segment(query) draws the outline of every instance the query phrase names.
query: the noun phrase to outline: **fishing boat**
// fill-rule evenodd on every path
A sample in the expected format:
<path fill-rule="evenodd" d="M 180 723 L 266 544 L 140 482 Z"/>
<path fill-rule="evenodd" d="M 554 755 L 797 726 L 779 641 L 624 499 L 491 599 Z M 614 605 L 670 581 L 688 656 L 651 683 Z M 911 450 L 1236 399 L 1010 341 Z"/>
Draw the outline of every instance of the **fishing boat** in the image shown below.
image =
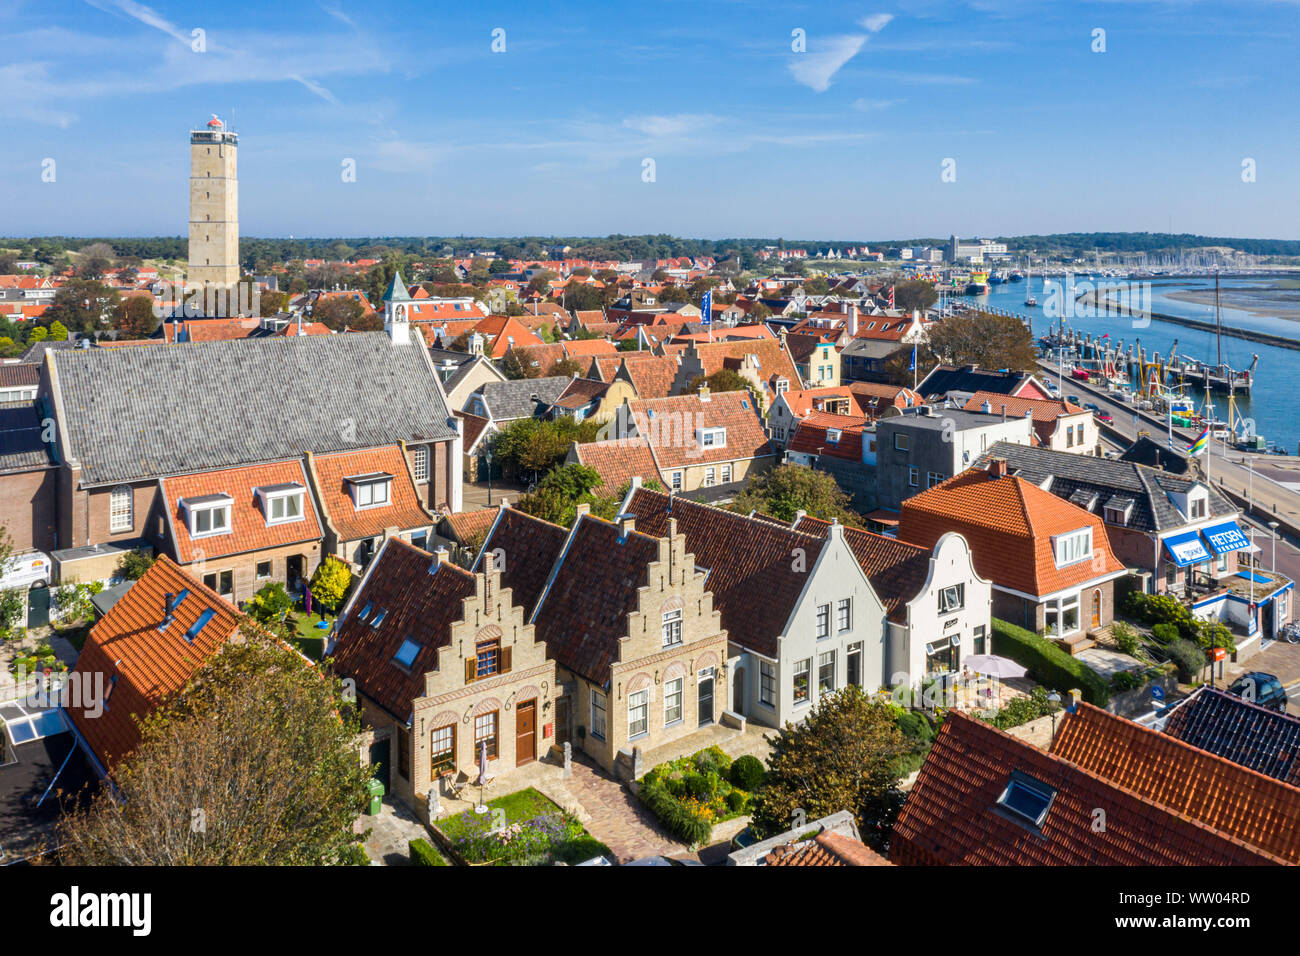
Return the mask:
<path fill-rule="evenodd" d="M 1027 292 L 1024 306 L 1034 307 L 1038 305 L 1037 300 L 1032 291 L 1032 267 L 1031 265 L 1028 272 L 1027 285 Z"/>
<path fill-rule="evenodd" d="M 989 290 L 989 283 L 988 285 L 989 274 L 985 272 L 972 272 L 970 281 L 965 288 L 964 294 L 968 296 L 980 296 L 988 294 Z"/>
<path fill-rule="evenodd" d="M 1013 283 L 1024 281 L 1025 275 L 1018 271 L 1013 271 L 1009 277 L 1009 281 Z"/>

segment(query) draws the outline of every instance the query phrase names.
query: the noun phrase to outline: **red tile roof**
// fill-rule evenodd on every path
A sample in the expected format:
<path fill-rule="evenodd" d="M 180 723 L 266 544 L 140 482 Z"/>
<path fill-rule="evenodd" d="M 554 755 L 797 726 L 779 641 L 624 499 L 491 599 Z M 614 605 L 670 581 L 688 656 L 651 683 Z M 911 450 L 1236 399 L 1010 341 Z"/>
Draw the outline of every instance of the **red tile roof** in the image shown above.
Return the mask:
<path fill-rule="evenodd" d="M 813 411 L 797 423 L 795 432 L 788 445 L 788 450 L 807 454 L 828 456 L 854 462 L 862 462 L 863 434 L 870 422 L 866 417 L 841 415 L 817 411 Z M 839 432 L 836 442 L 831 440 L 831 431 Z"/>
<path fill-rule="evenodd" d="M 668 470 L 717 462 L 734 461 L 774 456 L 775 452 L 767 437 L 753 399 L 748 391 L 711 393 L 706 399 L 695 393 L 670 397 L 628 402 L 638 433 L 649 440 L 661 470 Z M 725 445 L 704 448 L 698 441 L 698 431 L 703 428 L 726 428 Z"/>
<path fill-rule="evenodd" d="M 358 593 L 350 601 L 346 615 L 338 626 L 338 638 L 333 653 L 334 668 L 341 676 L 354 678 L 358 690 L 401 721 L 410 720 L 415 699 L 425 696 L 425 674 L 431 670 L 462 666 L 460 659 L 439 653 L 439 649 L 450 646 L 452 624 L 465 618 L 464 600 L 475 595 L 475 576 L 449 562 L 438 564 L 437 558 L 398 539 L 389 539 L 374 560 Z M 408 638 L 421 646 L 409 668 L 398 664 L 394 657 Z M 371 625 L 381 611 L 386 612 L 378 628 Z M 360 618 L 369 605 L 366 621 Z"/>
<path fill-rule="evenodd" d="M 781 347 L 779 340 L 760 339 L 695 345 L 706 376 L 714 373 L 725 367 L 738 371 L 746 355 L 755 355 L 759 363 L 759 375 L 767 385 L 771 393 L 775 395 L 775 382 L 781 378 L 787 379 L 791 388 L 800 386 L 802 381 L 790 353 Z"/>
<path fill-rule="evenodd" d="M 160 479 L 170 525 L 170 532 L 178 560 L 183 564 L 303 542 L 321 540 L 322 530 L 301 460 L 249 466 Z M 221 494 L 230 495 L 233 500 L 230 512 L 230 533 L 192 538 L 181 500 Z M 295 483 L 303 489 L 303 520 L 270 524 L 256 489 Z"/>
<path fill-rule="evenodd" d="M 1181 815 L 1200 822 L 1250 846 L 1282 858 L 1293 864 L 1300 862 L 1300 789 L 1083 702 L 1073 712 L 1064 715 L 1050 752 L 1076 766 Z"/>
<path fill-rule="evenodd" d="M 324 517 L 345 542 L 382 535 L 390 527 L 403 531 L 432 525 L 432 519 L 422 508 L 401 448 L 395 444 L 377 448 L 315 456 L 311 460 Z M 356 509 L 345 477 L 385 472 L 391 476 L 390 499 L 388 505 Z"/>
<path fill-rule="evenodd" d="M 663 483 L 653 451 L 645 438 L 633 438 L 615 439 L 575 445 L 575 451 L 579 463 L 600 473 L 605 493 L 614 493 L 629 483 L 634 476 Z"/>
<path fill-rule="evenodd" d="M 931 548 L 948 531 L 958 531 L 969 542 L 977 573 L 998 585 L 1035 596 L 1043 596 L 1122 572 L 1125 567 L 1113 553 L 1102 519 L 1019 477 L 1008 475 L 996 479 L 982 469 L 972 468 L 902 502 L 898 535 L 903 540 Z M 1092 527 L 1093 558 L 1056 568 L 1052 536 Z"/>
<path fill-rule="evenodd" d="M 1283 862 L 1277 858 L 1243 845 L 1227 835 L 1113 783 L 1058 756 L 1044 752 L 981 721 L 950 711 L 894 826 L 889 856 L 892 863 L 904 865 L 1254 865 Z M 1016 771 L 1055 793 L 1040 830 L 998 806 L 998 802 Z M 1097 830 L 1098 810 L 1104 812 L 1105 828 Z"/>
<path fill-rule="evenodd" d="M 451 535 L 462 545 L 469 543 L 480 544 L 495 520 L 499 511 L 498 507 L 488 507 L 479 509 L 445 515 L 444 520 Z"/>
<path fill-rule="evenodd" d="M 138 721 L 151 715 L 166 699 L 182 689 L 207 659 L 238 630 L 242 617 L 236 608 L 172 562 L 166 555 L 160 555 L 152 565 L 93 627 L 78 658 L 74 673 L 86 682 L 95 674 L 102 675 L 106 706 L 98 715 L 95 708 L 70 706 L 67 711 L 90 748 L 110 773 L 116 763 L 139 745 L 141 738 Z M 165 616 L 166 594 L 178 597 L 187 590 L 166 630 L 158 629 Z M 190 644 L 185 635 L 208 609 L 214 613 Z"/>
<path fill-rule="evenodd" d="M 13 388 L 34 387 L 39 384 L 41 368 L 40 364 L 30 363 L 25 364 L 16 363 L 0 364 L 0 388 Z"/>
<path fill-rule="evenodd" d="M 489 316 L 479 321 L 473 329 L 485 336 L 490 344 L 486 351 L 492 358 L 501 359 L 511 347 L 544 344 L 542 339 L 516 318 L 503 316 Z"/>
<path fill-rule="evenodd" d="M 465 453 L 469 453 L 485 429 L 490 423 L 488 419 L 462 411 L 457 411 L 453 413 L 464 421 L 464 429 L 462 439 L 462 448 Z"/>
<path fill-rule="evenodd" d="M 189 319 L 177 322 L 164 321 L 161 326 L 164 341 L 170 344 L 176 342 L 178 338 L 184 342 L 199 342 L 232 340 L 246 338 L 260 327 L 260 319 Z"/>
<path fill-rule="evenodd" d="M 775 849 L 764 859 L 767 866 L 889 866 L 893 864 L 861 842 L 839 833 L 822 832 L 813 839 L 800 844 L 790 844 Z"/>
<path fill-rule="evenodd" d="M 1066 400 L 1028 398 L 1008 395 L 987 391 L 978 391 L 965 403 L 964 410 L 980 412 L 987 401 L 992 413 L 1004 413 L 1010 417 L 1023 417 L 1028 413 L 1032 416 L 1033 428 L 1041 443 L 1048 441 L 1055 430 L 1058 418 L 1065 416 L 1087 414 L 1087 410 Z"/>

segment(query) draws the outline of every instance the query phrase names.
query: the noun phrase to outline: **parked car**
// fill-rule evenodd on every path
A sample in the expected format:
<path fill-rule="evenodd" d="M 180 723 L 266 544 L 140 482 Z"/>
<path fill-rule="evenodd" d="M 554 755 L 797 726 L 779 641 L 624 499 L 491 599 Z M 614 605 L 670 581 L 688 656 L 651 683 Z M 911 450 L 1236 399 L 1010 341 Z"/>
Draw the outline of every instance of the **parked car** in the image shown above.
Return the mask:
<path fill-rule="evenodd" d="M 1228 688 L 1228 692 L 1264 707 L 1286 713 L 1288 698 L 1286 690 L 1277 676 L 1263 672 L 1247 672 L 1236 679 Z"/>
<path fill-rule="evenodd" d="M 1077 395 L 1067 395 L 1066 400 L 1070 403 L 1076 405 L 1076 406 L 1081 404 L 1079 399 Z"/>
<path fill-rule="evenodd" d="M 1097 419 L 1102 422 L 1108 424 L 1114 424 L 1114 418 L 1111 413 L 1104 411 L 1096 412 Z"/>

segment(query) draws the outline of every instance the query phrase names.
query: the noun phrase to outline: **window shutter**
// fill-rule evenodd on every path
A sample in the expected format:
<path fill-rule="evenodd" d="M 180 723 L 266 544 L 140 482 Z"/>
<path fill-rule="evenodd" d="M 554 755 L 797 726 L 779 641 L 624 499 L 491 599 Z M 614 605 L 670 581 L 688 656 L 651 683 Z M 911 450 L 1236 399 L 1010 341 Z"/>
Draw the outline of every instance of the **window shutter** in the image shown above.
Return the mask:
<path fill-rule="evenodd" d="M 472 683 L 476 677 L 476 657 L 469 657 L 465 659 L 465 683 Z"/>
<path fill-rule="evenodd" d="M 508 673 L 511 669 L 511 662 L 512 648 L 507 646 L 500 649 L 500 669 L 501 673 Z"/>

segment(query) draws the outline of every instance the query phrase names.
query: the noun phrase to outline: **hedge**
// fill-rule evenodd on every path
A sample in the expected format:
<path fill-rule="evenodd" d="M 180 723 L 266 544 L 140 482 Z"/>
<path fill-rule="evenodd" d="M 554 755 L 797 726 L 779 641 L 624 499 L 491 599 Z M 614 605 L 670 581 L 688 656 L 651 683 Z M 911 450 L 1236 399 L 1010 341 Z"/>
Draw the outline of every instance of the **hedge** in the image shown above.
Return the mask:
<path fill-rule="evenodd" d="M 444 866 L 448 865 L 443 858 L 428 841 L 422 838 L 418 838 L 409 842 L 410 863 L 415 866 Z"/>
<path fill-rule="evenodd" d="M 1097 706 L 1105 706 L 1109 699 L 1110 693 L 1106 682 L 1101 676 L 1048 640 L 1007 622 L 995 618 L 991 620 L 992 632 L 992 647 L 995 654 L 1010 658 L 1026 668 L 1033 679 L 1064 694 L 1073 689 L 1080 689 L 1085 700 Z"/>
<path fill-rule="evenodd" d="M 639 793 L 640 799 L 659 819 L 671 834 L 689 845 L 706 845 L 712 834 L 712 825 L 694 814 L 660 784 L 653 783 L 648 785 L 642 784 Z"/>

